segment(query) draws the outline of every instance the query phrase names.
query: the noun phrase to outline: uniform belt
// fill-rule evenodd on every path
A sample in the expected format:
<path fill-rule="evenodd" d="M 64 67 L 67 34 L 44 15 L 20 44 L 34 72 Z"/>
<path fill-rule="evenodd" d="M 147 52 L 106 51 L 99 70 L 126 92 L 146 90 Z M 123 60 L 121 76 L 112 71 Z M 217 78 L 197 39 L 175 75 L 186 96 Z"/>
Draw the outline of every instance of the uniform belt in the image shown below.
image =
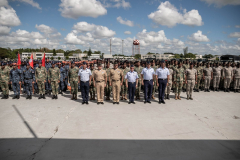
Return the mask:
<path fill-rule="evenodd" d="M 167 78 L 165 79 L 158 78 L 158 80 L 167 80 Z"/>
<path fill-rule="evenodd" d="M 127 82 L 133 84 L 137 82 Z"/>
<path fill-rule="evenodd" d="M 149 80 L 143 80 L 146 81 L 151 81 L 153 79 Z"/>
<path fill-rule="evenodd" d="M 104 81 L 95 81 L 98 83 L 102 82 Z"/>
<path fill-rule="evenodd" d="M 118 80 L 111 80 L 114 81 L 120 81 Z"/>
<path fill-rule="evenodd" d="M 84 83 L 85 83 L 90 81 L 80 81 Z"/>
<path fill-rule="evenodd" d="M 25 80 L 33 80 L 30 78 L 25 78 Z"/>

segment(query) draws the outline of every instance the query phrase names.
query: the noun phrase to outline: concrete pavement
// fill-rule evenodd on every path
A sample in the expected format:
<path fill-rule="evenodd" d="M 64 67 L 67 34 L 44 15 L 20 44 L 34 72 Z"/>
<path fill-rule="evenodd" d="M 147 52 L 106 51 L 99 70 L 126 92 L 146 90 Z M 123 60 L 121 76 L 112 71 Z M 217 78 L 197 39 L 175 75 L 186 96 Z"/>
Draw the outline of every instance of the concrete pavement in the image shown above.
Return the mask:
<path fill-rule="evenodd" d="M 38 100 L 36 96 L 31 100 L 27 100 L 23 97 L 19 100 L 0 100 L 0 159 L 157 159 L 162 156 L 162 159 L 240 159 L 240 102 L 240 93 L 209 92 L 193 93 L 194 100 L 186 100 L 186 95 L 182 92 L 182 100 L 174 100 L 172 95 L 170 100 L 166 100 L 166 104 L 158 104 L 156 99 L 150 104 L 145 104 L 141 101 L 137 101 L 135 105 L 130 105 L 125 101 L 120 102 L 120 105 L 114 105 L 110 102 L 105 101 L 105 105 L 97 105 L 96 101 L 86 105 L 81 105 L 81 98 L 77 101 L 71 101 L 69 94 L 60 95 L 58 100 L 53 100 L 49 97 L 45 100 Z"/>

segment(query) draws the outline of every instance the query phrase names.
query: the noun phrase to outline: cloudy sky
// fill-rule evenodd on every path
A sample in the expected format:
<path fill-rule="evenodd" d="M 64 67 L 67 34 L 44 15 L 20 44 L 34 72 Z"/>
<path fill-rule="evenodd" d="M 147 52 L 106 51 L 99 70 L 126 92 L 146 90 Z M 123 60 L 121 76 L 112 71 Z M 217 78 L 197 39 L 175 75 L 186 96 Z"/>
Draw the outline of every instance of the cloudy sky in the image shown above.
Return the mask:
<path fill-rule="evenodd" d="M 14 48 L 34 48 L 47 47 L 51 49 L 79 49 L 84 50 L 90 47 L 93 50 L 99 50 L 106 54 L 109 54 L 110 46 L 109 48 L 110 39 L 112 39 L 112 54 L 118 54 L 122 53 L 122 40 L 124 40 L 124 54 L 128 55 L 132 55 L 132 42 L 134 38 L 140 40 L 142 54 L 146 54 L 148 51 L 156 53 L 172 52 L 181 54 L 184 47 L 189 47 L 189 52 L 200 54 L 215 54 L 213 55 L 229 54 L 240 55 L 240 0 L 171 0 L 167 1 L 153 0 L 0 0 L 0 46 Z"/>

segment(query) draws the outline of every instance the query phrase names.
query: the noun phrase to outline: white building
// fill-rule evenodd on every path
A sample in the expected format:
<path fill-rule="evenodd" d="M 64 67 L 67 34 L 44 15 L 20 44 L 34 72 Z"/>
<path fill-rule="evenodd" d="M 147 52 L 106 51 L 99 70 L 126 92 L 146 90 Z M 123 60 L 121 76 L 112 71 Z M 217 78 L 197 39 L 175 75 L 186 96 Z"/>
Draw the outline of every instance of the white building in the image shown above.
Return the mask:
<path fill-rule="evenodd" d="M 27 52 L 23 52 L 22 55 L 22 59 L 27 59 L 31 57 L 31 54 L 33 54 L 33 58 L 34 60 L 38 59 L 42 59 L 44 55 L 44 52 L 35 52 L 31 53 Z M 64 53 L 56 53 L 56 56 L 53 56 L 53 53 L 45 53 L 45 58 L 49 58 L 53 57 L 54 60 L 58 60 L 59 56 L 60 58 L 60 60 L 64 60 Z"/>
<path fill-rule="evenodd" d="M 100 59 L 101 54 L 90 54 L 92 55 L 87 58 L 91 60 L 92 59 Z"/>
<path fill-rule="evenodd" d="M 202 55 L 196 55 L 196 59 L 202 59 Z"/>
<path fill-rule="evenodd" d="M 169 54 L 148 54 L 144 55 L 141 55 L 141 59 L 153 58 L 160 59 L 170 59 L 175 55 Z"/>

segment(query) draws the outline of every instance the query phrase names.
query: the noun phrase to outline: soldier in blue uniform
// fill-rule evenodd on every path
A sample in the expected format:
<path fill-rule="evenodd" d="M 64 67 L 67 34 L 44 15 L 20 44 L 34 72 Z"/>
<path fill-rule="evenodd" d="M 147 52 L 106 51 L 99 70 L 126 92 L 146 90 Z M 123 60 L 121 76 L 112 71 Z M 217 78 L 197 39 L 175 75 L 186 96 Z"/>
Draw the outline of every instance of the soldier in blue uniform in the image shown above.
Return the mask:
<path fill-rule="evenodd" d="M 27 95 L 26 99 L 32 99 L 32 84 L 34 84 L 35 79 L 35 75 L 34 70 L 30 68 L 30 64 L 27 64 L 26 70 L 23 71 L 23 83 L 25 87 Z"/>
<path fill-rule="evenodd" d="M 129 97 L 129 103 L 127 104 L 131 104 L 131 103 L 135 104 L 134 99 L 134 97 L 136 89 L 138 82 L 139 76 L 138 78 L 138 74 L 135 70 L 134 72 L 134 65 L 131 65 L 130 70 L 125 76 L 126 81 L 125 79 L 125 81 L 127 89 L 128 87 Z"/>
<path fill-rule="evenodd" d="M 19 99 L 20 97 L 20 86 L 22 79 L 22 71 L 16 67 L 18 66 L 16 65 L 18 64 L 14 63 L 13 68 L 10 72 L 10 82 L 12 85 L 14 93 L 14 95 L 13 99 Z"/>
<path fill-rule="evenodd" d="M 69 63 L 67 63 L 62 66 L 64 67 L 66 71 L 66 74 L 67 76 L 69 71 Z M 68 81 L 68 76 L 67 77 L 64 82 L 64 88 L 65 86 L 64 91 L 68 90 L 67 89 Z"/>
<path fill-rule="evenodd" d="M 35 80 L 34 83 L 34 87 L 35 93 L 39 94 L 37 93 L 39 93 L 38 86 Z M 35 70 L 38 66 L 38 61 L 35 61 L 34 68 L 34 73 L 35 71 Z"/>
<path fill-rule="evenodd" d="M 48 81 L 48 76 L 45 84 L 46 91 L 46 95 L 48 93 L 50 96 L 51 92 L 51 85 Z M 49 68 L 53 67 L 52 66 L 50 61 L 48 60 L 50 59 L 47 59 L 45 65 L 45 67 L 48 73 Z"/>
<path fill-rule="evenodd" d="M 22 74 L 26 69 L 26 62 L 22 62 L 21 64 L 21 68 L 20 69 L 22 70 Z M 26 87 L 24 83 L 23 84 L 24 81 L 23 79 L 21 87 L 23 88 L 23 93 L 26 93 Z M 21 88 L 20 87 L 20 89 L 21 89 Z"/>
<path fill-rule="evenodd" d="M 65 80 L 67 77 L 65 66 L 64 68 L 60 62 L 59 64 L 58 67 L 59 65 L 60 74 L 60 78 L 59 89 L 58 87 L 59 94 L 63 94 L 63 91 L 65 87 L 64 82 L 65 84 Z"/>

